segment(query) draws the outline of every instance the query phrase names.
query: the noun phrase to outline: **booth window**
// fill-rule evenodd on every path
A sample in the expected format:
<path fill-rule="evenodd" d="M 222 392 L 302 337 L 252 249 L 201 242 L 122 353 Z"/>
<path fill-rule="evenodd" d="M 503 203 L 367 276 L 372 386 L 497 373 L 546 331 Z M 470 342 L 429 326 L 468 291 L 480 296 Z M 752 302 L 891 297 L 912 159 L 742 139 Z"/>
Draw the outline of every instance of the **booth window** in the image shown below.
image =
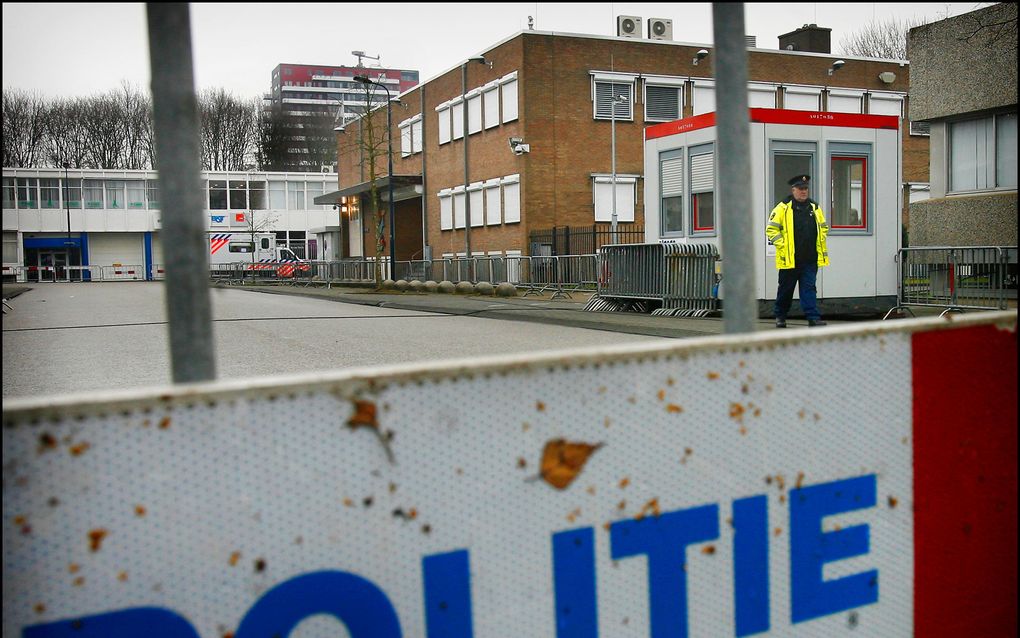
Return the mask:
<path fill-rule="evenodd" d="M 660 154 L 661 206 L 661 236 L 675 235 L 683 232 L 683 185 L 684 181 L 683 162 L 683 148 Z"/>
<path fill-rule="evenodd" d="M 1017 189 L 1017 134 L 1016 113 L 1007 113 L 976 119 L 949 123 L 949 178 L 950 190 L 954 192 L 981 191 L 1000 189 Z"/>
<path fill-rule="evenodd" d="M 830 164 L 832 186 L 829 224 L 834 229 L 855 229 L 864 230 L 868 228 L 868 199 L 867 178 L 868 172 L 867 157 L 843 156 L 833 155 Z"/>
<path fill-rule="evenodd" d="M 708 152 L 692 150 L 690 161 L 691 206 L 692 228 L 692 233 L 711 233 L 715 231 L 714 203 L 714 154 L 709 146 Z"/>

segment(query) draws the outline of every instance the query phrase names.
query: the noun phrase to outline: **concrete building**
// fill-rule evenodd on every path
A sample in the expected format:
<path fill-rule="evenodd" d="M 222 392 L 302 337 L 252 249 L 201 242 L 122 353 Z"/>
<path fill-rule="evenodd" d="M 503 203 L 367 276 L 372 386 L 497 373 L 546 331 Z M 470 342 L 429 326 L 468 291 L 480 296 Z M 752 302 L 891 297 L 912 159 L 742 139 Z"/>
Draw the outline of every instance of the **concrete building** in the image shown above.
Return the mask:
<path fill-rule="evenodd" d="M 1017 246 L 1017 4 L 1002 3 L 910 30 L 908 50 L 912 68 L 909 91 L 911 119 L 927 123 L 930 133 L 930 198 L 910 205 L 910 246 Z"/>
<path fill-rule="evenodd" d="M 613 124 L 616 128 L 616 201 L 620 232 L 642 229 L 646 212 L 642 194 L 644 127 L 716 110 L 711 46 L 662 40 L 555 33 L 526 30 L 482 51 L 484 63 L 468 60 L 400 95 L 401 104 L 392 106 L 397 260 L 471 254 L 563 254 L 578 250 L 550 244 L 542 232 L 567 227 L 574 237 L 608 229 L 613 199 L 611 141 Z M 826 38 L 796 38 L 789 34 L 793 49 L 749 48 L 749 105 L 753 107 L 903 116 L 909 79 L 908 62 L 834 56 L 827 51 L 799 51 L 797 43 L 828 42 Z M 355 200 L 360 216 L 365 217 L 369 162 L 361 144 L 370 121 L 377 134 L 385 130 L 386 108 L 378 108 L 369 117 L 350 123 L 339 136 L 339 190 L 320 199 L 322 203 Z M 908 122 L 903 119 L 903 189 L 927 181 L 927 136 L 910 134 Z M 384 152 L 374 156 L 385 203 L 387 166 Z M 363 254 L 373 254 L 371 233 L 366 233 Z M 826 30 L 807 24 L 801 30 Z"/>
<path fill-rule="evenodd" d="M 289 171 L 319 171 L 322 164 L 328 164 L 330 173 L 335 171 L 335 156 L 332 152 L 333 140 L 333 127 L 354 120 L 370 106 L 385 102 L 385 97 L 366 93 L 364 86 L 353 79 L 358 75 L 366 75 L 392 89 L 393 95 L 408 90 L 418 84 L 419 72 L 415 70 L 393 69 L 375 67 L 292 64 L 281 63 L 272 70 L 271 92 L 264 96 L 266 107 L 280 115 L 287 134 L 286 161 L 282 169 Z M 316 147 L 316 137 L 320 137 L 330 151 L 330 162 L 322 162 Z M 317 119 L 322 120 L 322 125 L 316 127 Z"/>
<path fill-rule="evenodd" d="M 139 278 L 157 278 L 163 254 L 159 231 L 162 225 L 157 171 L 72 169 L 67 171 L 49 168 L 3 168 L 3 279 L 14 279 L 23 268 L 58 267 L 58 279 L 73 278 L 66 266 L 90 265 L 99 267 L 119 265 L 140 267 Z M 336 183 L 336 174 L 202 172 L 202 187 L 206 206 L 203 213 L 209 232 L 218 234 L 245 233 L 253 216 L 259 226 L 276 235 L 276 245 L 289 247 L 300 258 L 318 259 L 324 250 L 310 229 L 324 226 L 336 213 L 328 206 L 316 205 L 313 200 Z"/>

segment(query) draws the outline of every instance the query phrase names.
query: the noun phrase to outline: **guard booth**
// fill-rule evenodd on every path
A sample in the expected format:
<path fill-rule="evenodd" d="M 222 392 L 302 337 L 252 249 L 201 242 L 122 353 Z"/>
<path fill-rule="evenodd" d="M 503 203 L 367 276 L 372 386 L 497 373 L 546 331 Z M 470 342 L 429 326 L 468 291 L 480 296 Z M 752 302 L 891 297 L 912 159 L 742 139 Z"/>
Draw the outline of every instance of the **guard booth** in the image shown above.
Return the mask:
<path fill-rule="evenodd" d="M 884 310 L 896 305 L 897 283 L 896 255 L 900 243 L 902 216 L 901 173 L 901 139 L 899 117 L 889 116 L 751 108 L 750 115 L 751 190 L 755 263 L 760 265 L 755 280 L 760 313 L 768 314 L 777 291 L 775 248 L 769 244 L 764 233 L 769 214 L 778 202 L 790 195 L 789 178 L 800 173 L 812 176 L 810 197 L 822 207 L 829 225 L 828 246 L 831 265 L 820 269 L 817 281 L 819 304 L 823 313 Z M 646 128 L 644 153 L 646 242 L 708 243 L 719 247 L 720 237 L 717 191 L 728 186 L 718 183 L 716 152 L 717 130 L 715 113 L 708 113 Z M 719 295 L 725 297 L 725 254 L 721 254 L 723 277 Z M 792 312 L 800 311 L 796 302 Z"/>

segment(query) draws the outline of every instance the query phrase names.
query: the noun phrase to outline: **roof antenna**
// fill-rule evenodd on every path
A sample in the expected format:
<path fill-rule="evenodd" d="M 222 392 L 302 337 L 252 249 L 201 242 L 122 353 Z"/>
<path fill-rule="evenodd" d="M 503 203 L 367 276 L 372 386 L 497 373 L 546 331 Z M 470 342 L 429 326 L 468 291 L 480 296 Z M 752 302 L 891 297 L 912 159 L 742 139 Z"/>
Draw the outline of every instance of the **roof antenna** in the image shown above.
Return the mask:
<path fill-rule="evenodd" d="M 350 53 L 358 58 L 357 67 L 364 67 L 363 59 L 368 59 L 379 60 L 381 56 L 372 56 L 368 55 L 363 51 L 353 51 Z"/>

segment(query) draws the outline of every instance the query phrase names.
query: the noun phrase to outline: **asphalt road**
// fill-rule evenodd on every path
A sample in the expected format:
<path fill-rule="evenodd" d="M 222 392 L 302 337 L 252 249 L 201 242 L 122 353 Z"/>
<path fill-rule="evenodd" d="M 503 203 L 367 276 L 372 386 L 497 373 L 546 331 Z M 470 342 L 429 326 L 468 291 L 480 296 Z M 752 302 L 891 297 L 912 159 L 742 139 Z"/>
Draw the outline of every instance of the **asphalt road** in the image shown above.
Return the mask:
<path fill-rule="evenodd" d="M 545 324 L 450 315 L 360 305 L 307 297 L 259 294 L 229 289 L 212 289 L 212 297 L 218 378 L 231 379 L 387 364 L 662 340 L 656 337 Z M 161 282 L 109 282 L 105 283 L 37 285 L 10 301 L 13 309 L 3 316 L 3 397 L 33 397 L 171 383 L 164 290 Z"/>

